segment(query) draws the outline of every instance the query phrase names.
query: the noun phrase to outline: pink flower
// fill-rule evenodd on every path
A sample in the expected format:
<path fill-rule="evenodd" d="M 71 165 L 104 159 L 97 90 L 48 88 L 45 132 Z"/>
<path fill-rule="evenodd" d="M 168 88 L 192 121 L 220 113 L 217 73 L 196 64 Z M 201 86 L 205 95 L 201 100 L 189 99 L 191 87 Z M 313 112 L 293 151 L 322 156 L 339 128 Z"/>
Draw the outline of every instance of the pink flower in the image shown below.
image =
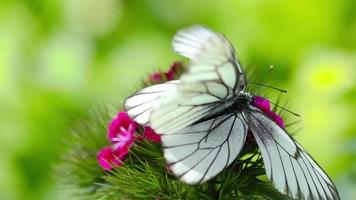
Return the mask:
<path fill-rule="evenodd" d="M 282 128 L 285 128 L 285 124 L 282 118 L 282 117 L 279 116 L 279 115 L 272 111 L 271 111 L 267 113 L 273 120 L 274 121 Z"/>
<path fill-rule="evenodd" d="M 149 81 L 156 82 L 161 82 L 163 78 L 161 73 L 160 72 L 156 72 L 149 75 Z"/>
<path fill-rule="evenodd" d="M 169 80 L 173 80 L 175 79 L 177 74 L 178 74 L 178 72 L 182 66 L 182 63 L 180 62 L 174 62 L 171 66 L 169 70 L 166 73 L 165 71 L 165 75 L 168 81 Z"/>
<path fill-rule="evenodd" d="M 149 75 L 147 83 L 159 83 L 176 79 L 177 77 L 178 79 L 178 74 L 182 67 L 183 66 L 182 62 L 174 62 L 168 70 L 169 71 L 163 72 L 165 73 L 159 72 L 155 72 Z"/>
<path fill-rule="evenodd" d="M 161 143 L 161 139 L 159 135 L 152 129 L 150 127 L 146 126 L 145 128 L 144 126 L 144 137 L 149 141 L 155 142 L 157 143 Z"/>
<path fill-rule="evenodd" d="M 122 165 L 122 161 L 128 153 L 130 149 L 134 143 L 135 139 L 135 132 L 137 128 L 137 124 L 130 118 L 126 112 L 120 112 L 117 117 L 113 119 L 109 126 L 108 134 L 108 138 L 112 144 L 112 146 L 101 149 L 98 154 L 97 159 L 100 166 L 106 170 L 110 170 L 114 167 L 118 167 Z"/>
<path fill-rule="evenodd" d="M 120 112 L 115 119 L 114 118 L 109 126 L 108 137 L 108 138 L 114 146 L 115 151 L 117 148 L 126 147 L 130 147 L 134 140 L 135 139 L 134 134 L 137 128 L 137 124 L 130 118 L 126 112 Z"/>
<path fill-rule="evenodd" d="M 121 127 L 120 128 L 121 132 L 120 133 L 116 135 L 116 137 L 111 138 L 112 144 L 113 142 L 113 147 L 115 150 L 119 150 L 125 148 L 125 149 L 129 149 L 131 147 L 135 140 L 135 134 L 134 136 L 135 130 L 134 126 L 133 124 L 129 124 L 129 126 L 127 130 L 125 128 Z"/>
<path fill-rule="evenodd" d="M 268 113 L 270 110 L 270 104 L 268 100 L 263 98 L 263 97 L 258 96 L 254 96 L 253 99 L 252 105 L 262 110 L 263 112 Z"/>
<path fill-rule="evenodd" d="M 283 120 L 279 115 L 274 112 L 270 110 L 270 102 L 266 99 L 262 97 L 258 96 L 254 96 L 253 98 L 252 105 L 258 108 L 268 115 L 268 116 L 272 118 L 272 120 L 276 122 L 281 128 L 284 128 L 285 126 L 285 124 Z"/>
<path fill-rule="evenodd" d="M 122 151 L 114 151 L 113 148 L 109 147 L 104 147 L 106 148 L 101 149 L 98 154 L 97 157 L 98 162 L 101 167 L 106 170 L 110 170 L 114 167 L 118 167 L 122 165 L 122 161 L 127 153 L 128 152 Z"/>

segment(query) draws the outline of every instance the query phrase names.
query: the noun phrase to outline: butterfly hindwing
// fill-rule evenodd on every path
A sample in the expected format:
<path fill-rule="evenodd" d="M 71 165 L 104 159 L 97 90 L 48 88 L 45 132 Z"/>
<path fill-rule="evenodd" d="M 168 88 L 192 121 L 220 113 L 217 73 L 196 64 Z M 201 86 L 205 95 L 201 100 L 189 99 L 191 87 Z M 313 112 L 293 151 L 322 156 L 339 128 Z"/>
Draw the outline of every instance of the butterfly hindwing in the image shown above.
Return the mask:
<path fill-rule="evenodd" d="M 335 186 L 331 180 L 309 154 L 305 152 L 303 148 L 272 120 L 262 112 L 255 108 L 250 108 L 245 114 L 245 118 L 247 118 L 249 122 L 249 126 L 261 151 L 265 166 L 267 176 L 273 184 L 276 189 L 282 193 L 287 195 L 295 199 L 307 199 L 318 200 L 316 199 L 335 200 L 340 199 Z"/>
<path fill-rule="evenodd" d="M 159 134 L 173 133 L 190 125 L 207 115 L 213 110 L 221 108 L 223 102 L 241 91 L 239 86 L 244 84 L 244 76 L 232 46 L 222 35 L 200 26 L 195 26 L 179 31 L 174 38 L 173 47 L 175 51 L 191 59 L 187 71 L 180 77 L 180 82 L 175 89 L 170 91 L 160 98 L 159 106 L 153 109 L 150 119 L 150 126 Z"/>
<path fill-rule="evenodd" d="M 172 171 L 180 180 L 189 184 L 196 184 L 205 182 L 215 176 L 230 164 L 237 156 L 241 150 L 245 142 L 247 131 L 247 126 L 242 118 L 241 114 L 227 114 L 219 117 L 194 124 L 184 129 L 171 134 L 167 134 L 161 135 L 162 144 L 165 158 L 167 163 Z"/>

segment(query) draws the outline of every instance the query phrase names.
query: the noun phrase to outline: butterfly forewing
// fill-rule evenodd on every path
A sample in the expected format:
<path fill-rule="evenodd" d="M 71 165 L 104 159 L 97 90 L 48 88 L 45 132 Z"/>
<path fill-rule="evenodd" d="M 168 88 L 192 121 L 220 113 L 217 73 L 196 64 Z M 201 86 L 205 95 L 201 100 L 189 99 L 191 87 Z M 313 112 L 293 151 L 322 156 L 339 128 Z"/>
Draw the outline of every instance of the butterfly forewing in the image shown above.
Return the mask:
<path fill-rule="evenodd" d="M 250 107 L 250 109 L 245 112 L 245 117 L 249 122 L 249 126 L 261 151 L 267 176 L 276 188 L 276 189 L 285 194 L 290 196 L 295 199 L 316 199 L 335 200 L 340 199 L 335 186 L 331 180 L 326 174 L 309 155 L 303 150 L 299 144 L 295 141 L 281 128 L 271 119 L 258 109 Z"/>
<path fill-rule="evenodd" d="M 242 120 L 241 114 L 227 114 L 216 118 L 194 124 L 184 129 L 171 134 L 166 134 L 161 136 L 165 159 L 173 173 L 180 178 L 180 180 L 189 184 L 195 184 L 204 182 L 210 179 L 216 175 L 229 165 L 237 156 L 241 150 L 246 139 L 247 127 L 244 120 Z"/>
<path fill-rule="evenodd" d="M 138 91 L 126 99 L 124 103 L 124 108 L 125 110 L 133 120 L 142 125 L 147 125 L 148 123 L 150 114 L 153 107 L 157 106 L 158 102 L 160 96 L 169 91 L 174 89 L 179 82 L 180 81 L 170 81 L 165 83 L 153 85 L 146 88 L 144 88 Z"/>
<path fill-rule="evenodd" d="M 175 51 L 184 56 L 190 58 L 189 68 L 186 74 L 181 77 L 182 83 L 193 83 L 191 82 L 210 81 L 221 82 L 235 93 L 239 93 L 238 85 L 240 80 L 243 75 L 243 71 L 240 65 L 234 49 L 230 42 L 222 35 L 202 26 L 192 26 L 192 27 L 179 31 L 173 39 L 173 47 Z"/>
<path fill-rule="evenodd" d="M 173 49 L 184 56 L 190 58 L 187 71 L 180 77 L 180 82 L 175 89 L 170 91 L 160 98 L 159 105 L 154 108 L 150 117 L 150 125 L 157 133 L 162 134 L 173 133 L 190 125 L 207 115 L 214 109 L 223 109 L 221 105 L 227 99 L 240 92 L 240 85 L 244 84 L 242 69 L 238 63 L 234 50 L 230 43 L 222 35 L 200 26 L 194 26 L 178 32 L 173 41 Z"/>

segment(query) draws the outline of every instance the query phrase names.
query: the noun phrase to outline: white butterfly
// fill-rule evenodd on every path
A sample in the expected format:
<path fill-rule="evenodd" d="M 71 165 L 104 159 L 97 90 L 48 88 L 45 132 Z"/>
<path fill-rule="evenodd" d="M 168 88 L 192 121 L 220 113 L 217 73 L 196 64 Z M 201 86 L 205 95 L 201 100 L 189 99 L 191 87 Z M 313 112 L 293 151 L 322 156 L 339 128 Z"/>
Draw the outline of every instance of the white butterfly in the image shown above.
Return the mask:
<path fill-rule="evenodd" d="M 173 47 L 176 52 L 190 59 L 188 71 L 181 76 L 180 80 L 154 85 L 140 90 L 125 100 L 125 109 L 132 118 L 142 125 L 148 125 L 161 135 L 164 156 L 173 173 L 182 181 L 189 184 L 197 184 L 205 182 L 215 176 L 234 161 L 242 149 L 246 139 L 247 131 L 251 131 L 261 151 L 267 176 L 277 190 L 295 199 L 340 199 L 336 188 L 332 181 L 304 149 L 267 115 L 251 104 L 253 96 L 245 91 L 245 76 L 234 49 L 228 40 L 221 35 L 207 28 L 199 26 L 192 26 L 177 33 L 173 41 Z"/>

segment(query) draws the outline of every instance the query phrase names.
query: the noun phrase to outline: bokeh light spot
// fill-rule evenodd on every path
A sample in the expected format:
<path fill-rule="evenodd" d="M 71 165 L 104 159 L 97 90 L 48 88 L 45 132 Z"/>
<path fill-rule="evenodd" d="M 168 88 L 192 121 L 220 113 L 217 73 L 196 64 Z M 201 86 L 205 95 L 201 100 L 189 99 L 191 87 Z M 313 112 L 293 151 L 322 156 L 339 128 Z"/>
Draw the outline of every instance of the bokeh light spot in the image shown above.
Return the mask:
<path fill-rule="evenodd" d="M 312 83 L 315 88 L 323 90 L 335 88 L 336 87 L 342 85 L 343 79 L 346 76 L 344 71 L 342 69 L 335 67 L 331 67 L 325 66 L 317 69 L 311 74 L 312 78 Z"/>

